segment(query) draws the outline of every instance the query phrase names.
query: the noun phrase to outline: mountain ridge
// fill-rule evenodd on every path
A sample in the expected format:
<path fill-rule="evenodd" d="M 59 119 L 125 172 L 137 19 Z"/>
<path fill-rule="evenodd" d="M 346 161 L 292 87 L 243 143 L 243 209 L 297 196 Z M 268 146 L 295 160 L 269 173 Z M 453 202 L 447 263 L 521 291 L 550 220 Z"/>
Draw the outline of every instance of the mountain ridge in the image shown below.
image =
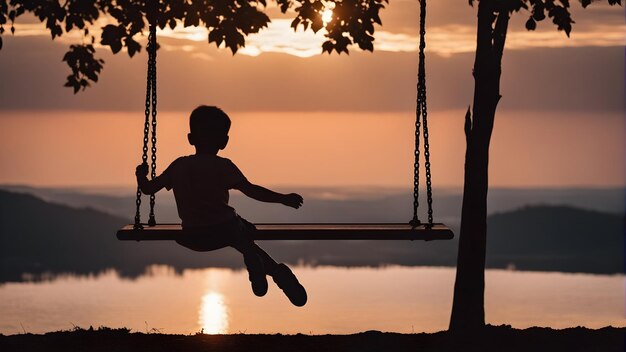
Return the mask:
<path fill-rule="evenodd" d="M 242 268 L 241 256 L 231 248 L 208 253 L 192 252 L 171 242 L 120 242 L 115 239 L 115 231 L 129 221 L 124 218 L 104 213 L 89 207 L 75 208 L 44 201 L 32 195 L 0 191 L 0 281 L 19 281 L 26 274 L 65 273 L 86 274 L 97 273 L 112 268 L 129 277 L 141 275 L 150 264 L 167 264 L 179 270 L 212 266 Z M 487 255 L 487 268 L 516 268 L 520 270 L 532 270 L 601 273 L 623 273 L 623 235 L 624 217 L 613 214 L 554 205 L 526 206 L 512 212 L 497 213 L 490 216 Z M 455 266 L 458 238 L 452 241 L 415 242 L 379 241 L 374 245 L 367 241 L 306 241 L 260 242 L 261 246 L 278 259 L 286 262 L 313 265 L 362 266 L 407 265 Z"/>

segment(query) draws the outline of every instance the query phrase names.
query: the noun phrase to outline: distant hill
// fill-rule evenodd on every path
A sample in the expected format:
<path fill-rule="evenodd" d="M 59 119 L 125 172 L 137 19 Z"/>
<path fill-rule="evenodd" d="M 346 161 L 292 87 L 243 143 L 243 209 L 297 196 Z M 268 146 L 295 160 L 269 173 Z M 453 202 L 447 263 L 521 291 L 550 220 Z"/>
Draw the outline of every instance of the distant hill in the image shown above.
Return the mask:
<path fill-rule="evenodd" d="M 239 192 L 231 192 L 230 201 L 237 211 L 249 220 L 259 222 L 404 222 L 412 218 L 412 189 L 406 188 L 364 187 L 286 187 L 281 191 L 289 192 L 296 191 L 304 196 L 305 200 L 304 206 L 296 211 L 280 205 L 257 202 L 244 196 Z M 624 188 L 567 188 L 539 189 L 535 188 L 513 189 L 492 187 L 489 191 L 488 200 L 488 215 L 513 211 L 530 204 L 564 205 L 577 208 L 594 210 L 607 213 L 624 214 Z M 124 218 L 131 218 L 135 210 L 135 187 L 83 188 L 45 188 L 20 185 L 0 185 L 0 190 L 31 194 L 46 201 L 78 208 L 87 207 Z M 462 188 L 434 188 L 434 209 L 435 221 L 443 222 L 456 231 L 459 227 L 462 199 Z M 174 222 L 179 220 L 172 192 L 161 191 L 157 196 L 157 221 Z"/>
<path fill-rule="evenodd" d="M 28 194 L 0 191 L 0 282 L 20 280 L 24 273 L 34 274 L 35 278 L 45 277 L 47 273 L 75 273 L 80 274 L 97 273 L 110 268 L 117 269 L 123 275 L 133 277 L 142 274 L 146 267 L 153 264 L 167 264 L 180 271 L 187 268 L 218 267 L 243 268 L 243 262 L 240 254 L 230 248 L 209 253 L 193 252 L 172 242 L 120 242 L 115 237 L 116 231 L 130 220 L 87 208 L 75 208 L 48 202 Z M 448 266 L 454 264 L 456 245 L 449 241 L 430 242 L 427 246 L 422 242 L 401 242 L 389 241 L 373 243 L 366 241 L 282 241 L 267 241 L 259 244 L 279 261 L 316 265 L 375 266 L 389 264 L 412 265 L 433 265 Z"/>
<path fill-rule="evenodd" d="M 216 255 L 208 256 L 195 253 L 169 243 L 122 243 L 115 238 L 116 230 L 130 221 L 87 208 L 78 209 L 46 202 L 31 195 L 0 191 L 0 282 L 21 280 L 24 273 L 33 274 L 35 278 L 44 277 L 48 274 L 65 273 L 88 274 L 97 273 L 114 267 L 124 275 L 134 277 L 144 272 L 146 266 L 153 264 L 172 264 L 176 267 L 236 266 L 240 259 L 233 253 L 223 252 Z"/>
<path fill-rule="evenodd" d="M 124 219 L 104 214 L 91 209 L 75 209 L 45 202 L 30 195 L 0 191 L 0 275 L 5 280 L 15 280 L 20 273 L 65 272 L 89 273 L 122 261 L 124 254 L 116 243 L 108 240 L 112 235 L 112 230 L 126 222 Z"/>
<path fill-rule="evenodd" d="M 115 237 L 115 231 L 129 220 L 87 208 L 74 208 L 44 201 L 31 195 L 0 191 L 0 282 L 21 280 L 24 273 L 34 274 L 36 278 L 48 273 L 75 273 L 80 274 L 97 273 L 110 268 L 116 269 L 123 275 L 134 277 L 143 273 L 146 267 L 152 264 L 167 264 L 178 270 L 211 266 L 241 268 L 243 264 L 240 255 L 231 248 L 204 254 L 190 251 L 171 242 L 119 242 Z M 565 207 L 541 206 L 525 208 L 489 217 L 489 229 L 487 266 L 495 268 L 513 267 L 524 270 L 554 270 L 570 272 L 611 273 L 623 272 L 623 216 L 614 215 Z M 392 264 L 405 265 L 453 266 L 456 262 L 457 239 L 450 241 L 415 242 L 381 241 L 306 241 L 260 242 L 261 246 L 280 261 L 313 265 L 376 266 Z"/>
<path fill-rule="evenodd" d="M 487 266 L 500 268 L 513 266 L 518 269 L 527 270 L 540 270 L 599 273 L 613 273 L 624 272 L 624 216 L 561 206 L 531 206 L 511 212 L 491 215 L 488 219 Z"/>

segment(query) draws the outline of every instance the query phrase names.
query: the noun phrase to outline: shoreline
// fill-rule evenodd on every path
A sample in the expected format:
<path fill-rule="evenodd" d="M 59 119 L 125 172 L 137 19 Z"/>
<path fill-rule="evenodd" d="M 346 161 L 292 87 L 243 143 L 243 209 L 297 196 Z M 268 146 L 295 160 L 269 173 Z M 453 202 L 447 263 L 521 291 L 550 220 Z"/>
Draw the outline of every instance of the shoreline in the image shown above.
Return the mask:
<path fill-rule="evenodd" d="M 36 334 L 0 335 L 0 350 L 5 352 L 20 351 L 134 351 L 229 351 L 329 351 L 456 351 L 460 350 L 499 351 L 624 351 L 626 327 L 606 327 L 598 329 L 590 329 L 583 327 L 559 329 L 533 327 L 525 329 L 516 329 L 507 325 L 497 326 L 487 325 L 483 331 L 475 335 L 455 334 L 447 332 L 405 334 L 370 331 L 348 335 L 284 335 L 280 334 L 266 335 L 239 334 L 219 335 L 211 335 L 198 333 L 191 335 L 174 335 L 155 333 L 132 332 L 128 329 L 94 328 Z"/>

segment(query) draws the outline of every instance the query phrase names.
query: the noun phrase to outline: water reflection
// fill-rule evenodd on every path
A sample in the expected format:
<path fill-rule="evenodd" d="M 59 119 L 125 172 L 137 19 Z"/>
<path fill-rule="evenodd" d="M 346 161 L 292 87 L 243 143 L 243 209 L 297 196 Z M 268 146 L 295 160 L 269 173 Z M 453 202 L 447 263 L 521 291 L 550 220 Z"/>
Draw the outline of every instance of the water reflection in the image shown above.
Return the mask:
<path fill-rule="evenodd" d="M 7 283 L 0 286 L 0 334 L 35 333 L 93 326 L 126 327 L 141 333 L 155 329 L 164 333 L 269 333 L 347 334 L 370 330 L 390 331 L 403 333 L 440 331 L 447 329 L 454 283 L 454 269 L 426 267 L 393 267 L 381 268 L 295 267 L 298 276 L 309 292 L 309 302 L 302 309 L 292 306 L 282 292 L 272 282 L 266 297 L 254 297 L 245 270 L 211 269 L 186 270 L 179 274 L 166 267 L 153 267 L 149 274 L 130 281 L 113 271 L 90 277 L 65 276 L 42 282 Z M 580 325 L 597 328 L 609 325 L 624 326 L 624 275 L 595 275 L 487 270 L 485 294 L 487 321 L 492 324 L 509 324 L 515 327 L 546 326 L 562 328 Z"/>
<path fill-rule="evenodd" d="M 208 334 L 220 334 L 228 332 L 228 312 L 225 304 L 223 295 L 216 292 L 209 292 L 202 297 L 202 301 L 199 313 L 199 322 L 202 332 Z"/>

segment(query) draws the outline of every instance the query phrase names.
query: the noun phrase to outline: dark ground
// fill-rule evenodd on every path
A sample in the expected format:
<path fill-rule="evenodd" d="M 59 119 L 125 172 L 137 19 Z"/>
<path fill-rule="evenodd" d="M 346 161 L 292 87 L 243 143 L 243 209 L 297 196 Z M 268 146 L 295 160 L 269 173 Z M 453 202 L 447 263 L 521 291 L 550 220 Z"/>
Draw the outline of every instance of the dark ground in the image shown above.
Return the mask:
<path fill-rule="evenodd" d="M 616 328 L 610 327 L 594 330 L 581 327 L 558 330 L 547 328 L 532 328 L 521 330 L 505 326 L 488 326 L 480 336 L 470 339 L 444 332 L 429 334 L 401 334 L 372 331 L 351 335 L 248 335 L 244 334 L 226 335 L 176 335 L 132 333 L 124 329 L 113 330 L 106 328 L 47 333 L 43 335 L 25 334 L 6 336 L 0 334 L 0 351 L 6 352 L 49 351 L 181 351 L 287 351 L 291 352 L 318 351 L 328 352 L 339 351 L 544 351 L 583 351 L 587 352 L 600 351 L 605 352 L 624 351 L 626 328 Z"/>

